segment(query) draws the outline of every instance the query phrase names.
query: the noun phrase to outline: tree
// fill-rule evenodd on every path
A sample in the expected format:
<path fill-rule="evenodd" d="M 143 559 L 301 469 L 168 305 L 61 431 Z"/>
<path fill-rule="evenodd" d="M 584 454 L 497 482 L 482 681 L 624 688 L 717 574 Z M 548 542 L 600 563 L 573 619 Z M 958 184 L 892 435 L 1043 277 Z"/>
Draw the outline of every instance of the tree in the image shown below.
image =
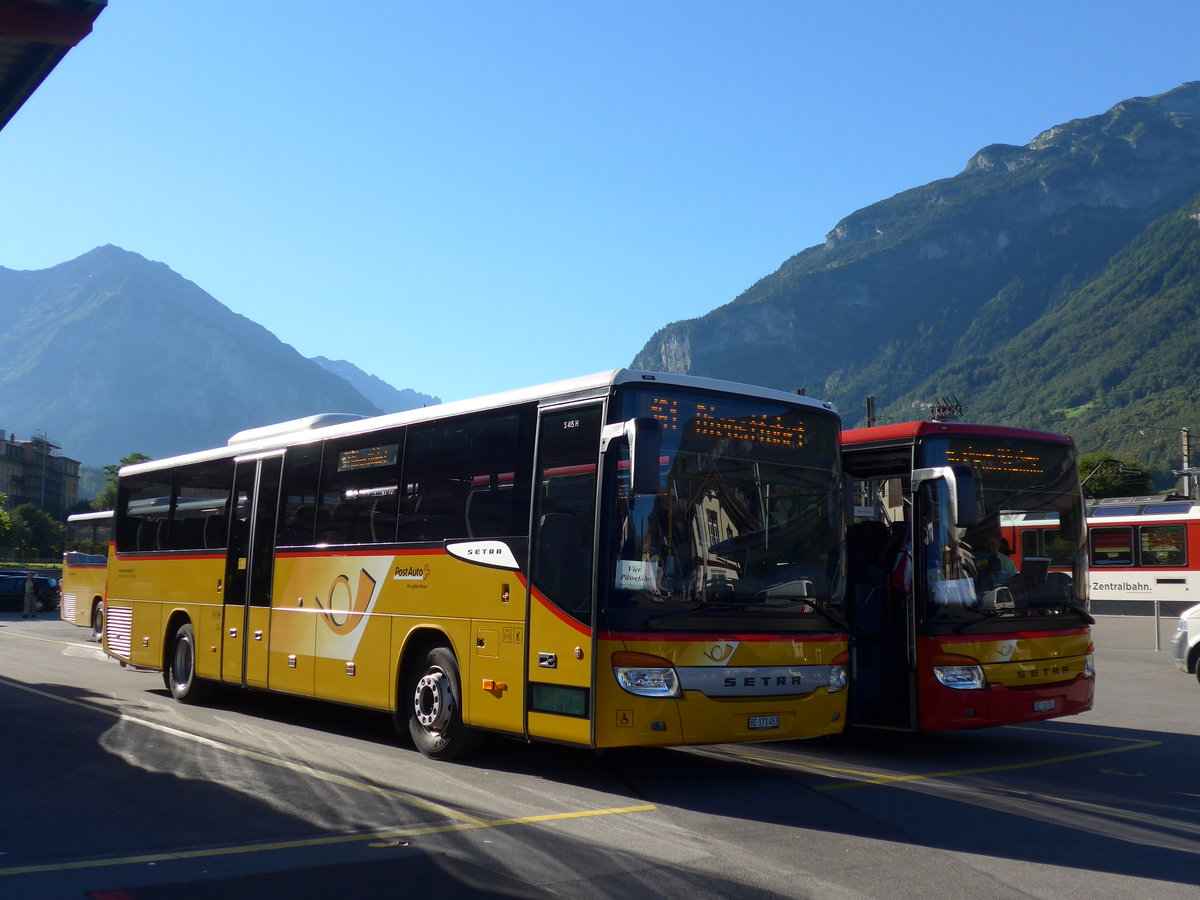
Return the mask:
<path fill-rule="evenodd" d="M 1154 494 L 1153 476 L 1141 463 L 1123 461 L 1105 451 L 1082 455 L 1079 464 L 1085 497 L 1092 499 Z"/>
<path fill-rule="evenodd" d="M 10 546 L 9 536 L 10 536 L 11 525 L 9 515 L 4 508 L 7 503 L 7 497 L 4 493 L 0 492 L 0 546 Z"/>
<path fill-rule="evenodd" d="M 31 503 L 20 504 L 10 515 L 14 522 L 13 537 L 20 539 L 12 541 L 14 548 L 26 550 L 27 555 L 38 557 L 55 557 L 62 552 L 65 528 L 47 513 Z"/>
<path fill-rule="evenodd" d="M 123 466 L 150 461 L 152 458 L 139 452 L 134 452 L 120 460 L 117 464 L 108 465 L 103 467 L 106 481 L 105 486 L 93 500 L 91 505 L 94 510 L 110 510 L 115 509 L 117 498 L 117 492 L 118 472 Z"/>

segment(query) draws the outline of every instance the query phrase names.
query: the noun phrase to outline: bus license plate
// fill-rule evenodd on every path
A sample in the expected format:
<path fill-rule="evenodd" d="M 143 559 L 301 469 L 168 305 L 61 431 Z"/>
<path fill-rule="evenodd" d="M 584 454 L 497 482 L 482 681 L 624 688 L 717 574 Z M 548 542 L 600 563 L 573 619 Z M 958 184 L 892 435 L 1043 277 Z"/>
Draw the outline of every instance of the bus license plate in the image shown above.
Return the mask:
<path fill-rule="evenodd" d="M 748 719 L 748 728 L 751 730 L 761 730 L 776 729 L 780 727 L 780 715 L 762 715 L 760 716 L 750 716 Z"/>
<path fill-rule="evenodd" d="M 1033 707 L 1034 712 L 1054 711 L 1056 703 L 1054 699 L 1047 699 L 1045 700 L 1039 700 L 1034 702 Z"/>

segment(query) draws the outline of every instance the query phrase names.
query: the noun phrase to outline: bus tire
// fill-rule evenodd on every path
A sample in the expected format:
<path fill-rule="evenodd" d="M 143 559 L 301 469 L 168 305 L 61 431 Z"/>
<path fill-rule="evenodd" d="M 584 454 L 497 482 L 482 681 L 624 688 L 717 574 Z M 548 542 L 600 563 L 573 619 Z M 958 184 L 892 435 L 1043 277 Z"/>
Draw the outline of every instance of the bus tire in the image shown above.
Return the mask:
<path fill-rule="evenodd" d="M 190 704 L 202 703 L 212 694 L 213 684 L 198 677 L 195 672 L 196 648 L 193 625 L 185 622 L 175 633 L 172 640 L 170 653 L 164 672 L 164 681 L 173 698 L 181 703 Z"/>
<path fill-rule="evenodd" d="M 482 733 L 463 724 L 461 705 L 461 679 L 456 658 L 447 646 L 435 646 L 429 650 L 422 662 L 411 668 L 402 700 L 407 711 L 409 733 L 417 749 L 427 757 L 443 761 L 463 758 L 477 751 L 482 741 Z"/>
<path fill-rule="evenodd" d="M 92 639 L 97 642 L 102 642 L 104 629 L 104 610 L 102 602 L 98 602 L 93 605 L 91 620 Z"/>

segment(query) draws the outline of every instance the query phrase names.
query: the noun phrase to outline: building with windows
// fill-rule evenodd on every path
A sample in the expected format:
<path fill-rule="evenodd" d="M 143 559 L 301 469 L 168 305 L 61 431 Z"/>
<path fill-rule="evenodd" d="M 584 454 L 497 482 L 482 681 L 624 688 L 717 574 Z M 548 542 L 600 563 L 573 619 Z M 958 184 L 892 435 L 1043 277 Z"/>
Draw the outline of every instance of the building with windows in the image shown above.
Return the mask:
<path fill-rule="evenodd" d="M 27 440 L 19 440 L 0 429 L 0 492 L 7 496 L 6 507 L 10 509 L 25 503 L 31 503 L 56 518 L 61 519 L 78 502 L 81 462 L 61 455 L 61 448 L 42 435 L 36 435 Z"/>

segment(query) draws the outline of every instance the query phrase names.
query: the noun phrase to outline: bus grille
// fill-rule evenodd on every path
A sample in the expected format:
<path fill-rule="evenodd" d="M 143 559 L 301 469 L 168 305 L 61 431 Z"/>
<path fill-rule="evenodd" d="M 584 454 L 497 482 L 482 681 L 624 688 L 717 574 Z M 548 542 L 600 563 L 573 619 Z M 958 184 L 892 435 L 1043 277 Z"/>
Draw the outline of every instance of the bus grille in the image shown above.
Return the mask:
<path fill-rule="evenodd" d="M 73 593 L 65 593 L 61 595 L 61 618 L 73 622 L 75 618 L 76 595 Z"/>
<path fill-rule="evenodd" d="M 105 641 L 109 650 L 126 658 L 130 657 L 131 647 L 131 637 L 133 612 L 131 608 L 109 606 L 106 610 L 105 635 Z"/>

